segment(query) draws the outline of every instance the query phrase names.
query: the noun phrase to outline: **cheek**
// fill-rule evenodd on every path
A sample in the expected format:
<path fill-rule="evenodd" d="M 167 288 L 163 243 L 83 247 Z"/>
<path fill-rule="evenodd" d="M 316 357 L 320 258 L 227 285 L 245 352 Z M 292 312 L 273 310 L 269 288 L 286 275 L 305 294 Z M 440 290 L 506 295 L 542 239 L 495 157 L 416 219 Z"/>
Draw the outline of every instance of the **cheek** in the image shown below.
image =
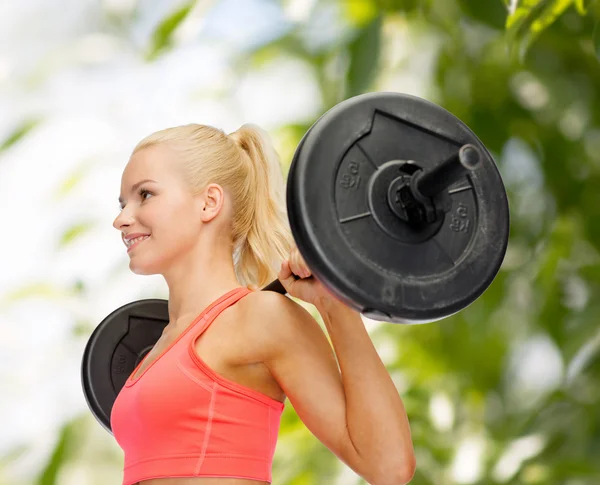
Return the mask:
<path fill-rule="evenodd" d="M 147 220 L 147 227 L 152 232 L 153 245 L 161 247 L 158 252 L 166 256 L 189 249 L 198 241 L 199 235 L 197 225 L 189 211 L 185 206 L 178 205 L 156 204 L 156 207 L 148 207 Z"/>
<path fill-rule="evenodd" d="M 138 216 L 138 221 L 154 235 L 158 239 L 163 241 L 172 239 L 175 240 L 177 235 L 181 232 L 181 228 L 187 226 L 185 219 L 185 210 L 181 203 L 174 203 L 166 198 L 162 200 L 153 201 L 140 209 Z"/>

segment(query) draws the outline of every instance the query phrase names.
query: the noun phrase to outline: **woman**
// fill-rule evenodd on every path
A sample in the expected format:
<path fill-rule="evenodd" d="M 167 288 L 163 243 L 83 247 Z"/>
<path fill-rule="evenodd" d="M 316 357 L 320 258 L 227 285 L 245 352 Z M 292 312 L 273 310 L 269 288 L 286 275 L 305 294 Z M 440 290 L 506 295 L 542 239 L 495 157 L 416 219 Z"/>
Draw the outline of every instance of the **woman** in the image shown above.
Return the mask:
<path fill-rule="evenodd" d="M 125 455 L 123 485 L 257 485 L 271 482 L 271 468 L 282 410 L 286 396 L 310 431 L 355 472 L 374 485 L 398 485 L 411 481 L 415 465 L 408 421 L 398 392 L 373 346 L 359 314 L 335 298 L 316 280 L 294 246 L 286 217 L 283 178 L 279 161 L 265 133 L 253 125 L 245 125 L 229 136 L 210 126 L 188 125 L 155 132 L 137 145 L 124 171 L 121 184 L 120 213 L 113 224 L 121 233 L 130 259 L 129 268 L 136 274 L 162 274 L 169 289 L 169 322 L 158 342 L 131 375 L 114 403 L 110 426 Z M 322 315 L 334 349 L 313 317 L 295 301 L 275 292 L 255 291 L 277 276 L 290 295 L 314 305 Z"/>

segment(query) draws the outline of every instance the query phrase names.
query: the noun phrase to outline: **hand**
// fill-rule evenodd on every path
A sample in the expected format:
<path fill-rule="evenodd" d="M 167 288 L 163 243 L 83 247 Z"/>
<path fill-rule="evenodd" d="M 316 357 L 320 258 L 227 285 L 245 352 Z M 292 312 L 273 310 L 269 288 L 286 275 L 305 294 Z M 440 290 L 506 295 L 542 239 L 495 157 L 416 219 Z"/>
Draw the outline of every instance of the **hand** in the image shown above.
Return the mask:
<path fill-rule="evenodd" d="M 289 295 L 300 299 L 316 306 L 322 303 L 342 303 L 329 292 L 312 274 L 306 263 L 300 254 L 298 249 L 295 245 L 290 252 L 289 259 L 283 261 L 278 277 L 284 287 Z M 296 279 L 294 275 L 298 276 L 301 279 Z"/>

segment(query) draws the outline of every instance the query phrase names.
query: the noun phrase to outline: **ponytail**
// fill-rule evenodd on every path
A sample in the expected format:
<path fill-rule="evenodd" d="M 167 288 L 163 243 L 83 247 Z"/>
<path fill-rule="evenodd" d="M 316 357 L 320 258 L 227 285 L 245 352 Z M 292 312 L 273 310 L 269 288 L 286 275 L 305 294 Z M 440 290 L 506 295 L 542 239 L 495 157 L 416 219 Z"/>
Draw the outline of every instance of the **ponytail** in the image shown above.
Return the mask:
<path fill-rule="evenodd" d="M 247 211 L 250 222 L 248 231 L 240 243 L 234 258 L 236 273 L 240 280 L 250 284 L 254 289 L 264 286 L 276 278 L 282 261 L 288 257 L 293 241 L 287 216 L 285 196 L 285 183 L 279 158 L 267 133 L 256 125 L 246 124 L 228 136 L 243 150 L 248 167 L 248 174 L 252 185 L 247 205 L 236 208 L 242 212 Z"/>

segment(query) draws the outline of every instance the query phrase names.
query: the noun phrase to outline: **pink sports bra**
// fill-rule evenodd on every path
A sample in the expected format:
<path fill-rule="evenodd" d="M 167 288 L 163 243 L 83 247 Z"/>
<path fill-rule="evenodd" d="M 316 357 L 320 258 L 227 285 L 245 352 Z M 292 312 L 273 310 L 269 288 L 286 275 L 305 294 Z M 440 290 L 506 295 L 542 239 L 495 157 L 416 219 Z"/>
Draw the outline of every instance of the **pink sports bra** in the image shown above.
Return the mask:
<path fill-rule="evenodd" d="M 133 378 L 143 361 L 135 369 L 116 398 L 111 415 L 111 427 L 118 444 L 124 451 L 124 476 L 122 485 L 131 485 L 143 480 L 172 477 L 232 477 L 272 482 L 271 468 L 284 404 L 261 393 L 226 379 L 211 370 L 195 352 L 194 343 L 221 312 L 251 292 L 249 288 L 239 287 L 223 295 L 204 310 L 161 355 L 146 368 L 140 376 Z"/>

